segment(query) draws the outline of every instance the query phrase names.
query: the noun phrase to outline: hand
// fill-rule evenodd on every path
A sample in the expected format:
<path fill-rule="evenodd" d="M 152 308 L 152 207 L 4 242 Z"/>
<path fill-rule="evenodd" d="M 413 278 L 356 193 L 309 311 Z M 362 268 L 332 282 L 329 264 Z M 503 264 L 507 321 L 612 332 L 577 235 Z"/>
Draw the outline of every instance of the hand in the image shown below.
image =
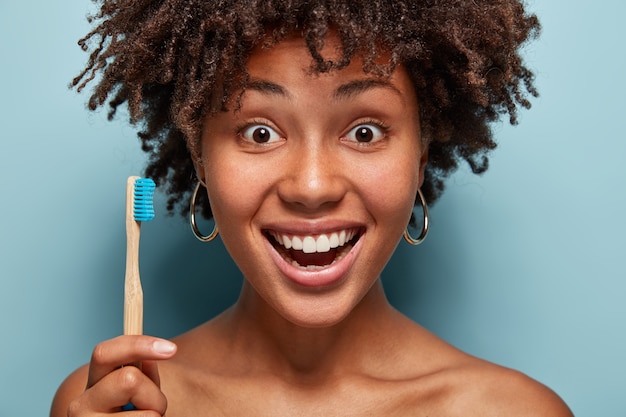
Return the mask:
<path fill-rule="evenodd" d="M 148 336 L 121 336 L 101 343 L 94 349 L 89 366 L 87 381 L 87 386 L 83 393 L 69 404 L 67 417 L 92 416 L 120 412 L 123 406 L 132 402 L 136 409 L 143 411 L 142 416 L 163 416 L 167 407 L 167 401 L 160 389 L 160 382 L 156 361 L 172 358 L 176 352 L 176 345 L 166 340 Z M 126 364 L 141 363 L 141 370 L 134 366 Z"/>

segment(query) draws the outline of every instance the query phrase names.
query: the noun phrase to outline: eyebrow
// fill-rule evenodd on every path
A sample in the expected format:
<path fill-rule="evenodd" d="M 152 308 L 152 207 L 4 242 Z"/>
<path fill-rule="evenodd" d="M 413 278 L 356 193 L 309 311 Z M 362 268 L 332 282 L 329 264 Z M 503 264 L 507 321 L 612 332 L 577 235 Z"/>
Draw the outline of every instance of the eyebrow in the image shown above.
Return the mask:
<path fill-rule="evenodd" d="M 344 100 L 352 98 L 366 91 L 377 88 L 384 88 L 395 92 L 399 95 L 403 94 L 389 81 L 383 79 L 379 79 L 367 78 L 369 79 L 354 80 L 340 86 L 334 91 L 332 96 L 334 100 Z M 260 79 L 252 79 L 246 86 L 246 90 L 252 90 L 257 91 L 263 94 L 281 96 L 290 99 L 292 98 L 291 94 L 282 86 L 271 81 Z"/>
<path fill-rule="evenodd" d="M 291 96 L 285 88 L 280 85 L 267 80 L 259 79 L 252 79 L 246 86 L 246 90 L 254 90 L 267 95 L 273 95 L 282 96 L 287 98 L 291 98 Z"/>
<path fill-rule="evenodd" d="M 343 100 L 351 98 L 366 91 L 377 88 L 385 88 L 395 92 L 399 95 L 402 95 L 398 89 L 389 81 L 382 79 L 376 79 L 368 78 L 370 79 L 354 80 L 338 87 L 333 94 L 333 98 L 337 100 Z"/>

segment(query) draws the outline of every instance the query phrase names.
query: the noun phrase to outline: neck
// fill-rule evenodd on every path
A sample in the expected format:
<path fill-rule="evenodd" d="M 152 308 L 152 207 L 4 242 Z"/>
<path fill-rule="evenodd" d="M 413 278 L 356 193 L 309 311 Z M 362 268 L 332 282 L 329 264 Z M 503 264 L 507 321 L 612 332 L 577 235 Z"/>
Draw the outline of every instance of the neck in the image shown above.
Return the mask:
<path fill-rule="evenodd" d="M 368 364 L 380 361 L 368 361 L 375 355 L 381 355 L 380 349 L 387 342 L 382 339 L 381 329 L 387 329 L 397 313 L 389 304 L 384 293 L 379 279 L 357 306 L 339 323 L 327 327 L 310 328 L 299 326 L 285 319 L 263 301 L 246 282 L 239 300 L 230 315 L 229 326 L 233 331 L 233 348 L 250 358 L 247 367 L 261 371 L 279 372 L 291 377 L 317 379 L 341 372 L 367 373 Z"/>

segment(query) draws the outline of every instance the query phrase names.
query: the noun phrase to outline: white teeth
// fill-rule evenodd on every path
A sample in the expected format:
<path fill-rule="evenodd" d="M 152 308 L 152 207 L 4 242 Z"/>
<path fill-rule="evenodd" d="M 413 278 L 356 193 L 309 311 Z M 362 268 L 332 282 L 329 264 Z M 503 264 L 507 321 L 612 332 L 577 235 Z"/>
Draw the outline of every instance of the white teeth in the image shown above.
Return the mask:
<path fill-rule="evenodd" d="M 315 253 L 317 250 L 316 242 L 314 238 L 310 236 L 308 236 L 303 239 L 303 244 L 302 251 L 305 253 Z"/>
<path fill-rule="evenodd" d="M 339 246 L 340 245 L 339 240 L 338 234 L 336 233 L 332 233 L 330 237 L 329 242 L 330 248 L 335 248 Z"/>
<path fill-rule="evenodd" d="M 339 232 L 334 232 L 329 235 L 323 234 L 314 237 L 309 235 L 305 236 L 289 236 L 284 234 L 280 235 L 273 232 L 271 234 L 278 243 L 288 249 L 300 250 L 306 253 L 324 253 L 336 248 L 343 246 L 353 238 L 356 234 L 356 230 L 343 230 Z"/>
<path fill-rule="evenodd" d="M 331 245 L 330 247 L 330 242 L 329 238 L 325 235 L 320 235 L 317 240 L 316 243 L 316 251 L 319 252 L 326 252 L 330 251 Z"/>

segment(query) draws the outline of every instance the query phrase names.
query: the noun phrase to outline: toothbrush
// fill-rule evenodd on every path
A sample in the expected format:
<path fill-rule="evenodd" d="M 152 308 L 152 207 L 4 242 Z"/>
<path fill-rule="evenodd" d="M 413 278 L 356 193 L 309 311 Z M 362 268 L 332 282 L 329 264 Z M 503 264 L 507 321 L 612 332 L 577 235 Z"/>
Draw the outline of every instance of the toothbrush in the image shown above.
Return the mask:
<path fill-rule="evenodd" d="M 139 272 L 139 246 L 141 222 L 149 221 L 154 218 L 153 199 L 155 184 L 153 180 L 136 176 L 132 176 L 127 179 L 126 194 L 126 226 L 127 242 L 126 267 L 124 293 L 124 335 L 141 335 L 143 331 L 143 294 Z M 121 408 L 125 411 L 137 409 L 130 403 Z M 134 366 L 141 368 L 141 363 L 135 363 Z"/>
<path fill-rule="evenodd" d="M 154 218 L 153 199 L 155 184 L 153 180 L 136 176 L 132 176 L 127 179 L 126 196 L 126 225 L 127 243 L 126 266 L 124 298 L 124 335 L 141 335 L 143 331 L 143 294 L 139 272 L 139 246 L 141 222 L 149 221 Z"/>

